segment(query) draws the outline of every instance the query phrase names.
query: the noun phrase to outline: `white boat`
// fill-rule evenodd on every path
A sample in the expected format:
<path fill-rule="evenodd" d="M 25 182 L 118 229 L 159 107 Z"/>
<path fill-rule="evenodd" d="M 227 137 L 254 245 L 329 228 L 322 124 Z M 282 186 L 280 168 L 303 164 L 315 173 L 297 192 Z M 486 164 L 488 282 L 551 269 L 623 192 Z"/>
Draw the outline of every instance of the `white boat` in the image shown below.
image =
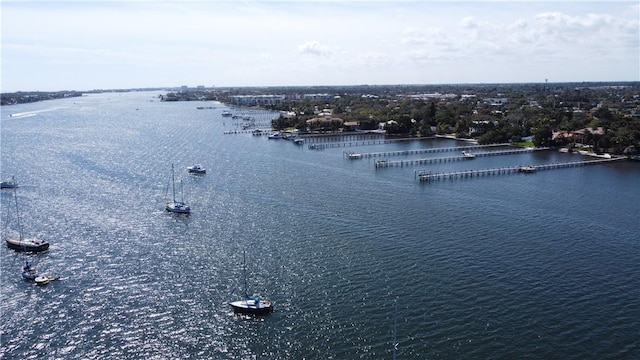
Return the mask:
<path fill-rule="evenodd" d="M 471 153 L 466 151 L 462 151 L 462 153 L 463 157 L 467 159 L 471 159 L 475 158 L 475 155 Z"/>
<path fill-rule="evenodd" d="M 282 138 L 282 136 L 280 132 L 274 132 L 269 135 L 268 136 L 269 139 L 278 139 Z"/>
<path fill-rule="evenodd" d="M 352 160 L 356 159 L 360 159 L 362 158 L 362 154 L 358 153 L 349 153 L 348 156 L 348 158 Z"/>
<path fill-rule="evenodd" d="M 203 165 L 199 164 L 195 164 L 195 165 L 187 167 L 187 171 L 190 173 L 197 174 L 204 174 L 206 173 L 206 169 L 201 166 Z"/>
<path fill-rule="evenodd" d="M 243 269 L 245 292 L 244 299 L 231 302 L 228 304 L 234 309 L 234 313 L 254 315 L 267 315 L 274 311 L 274 305 L 272 301 L 265 299 L 263 299 L 258 295 L 249 296 L 247 290 L 246 263 L 246 256 L 243 252 Z"/>
<path fill-rule="evenodd" d="M 58 278 L 56 277 L 50 277 L 43 275 L 42 275 L 35 278 L 34 281 L 36 284 L 42 286 L 42 285 L 46 285 L 52 281 L 58 280 Z"/>
<path fill-rule="evenodd" d="M 13 189 L 14 192 L 16 217 L 18 229 L 18 237 L 9 235 L 5 236 L 5 240 L 7 247 L 17 251 L 30 252 L 40 252 L 48 250 L 49 244 L 47 241 L 35 238 L 25 238 L 23 229 L 20 220 L 17 192 L 15 186 Z M 14 184 L 16 179 L 13 179 Z"/>
<path fill-rule="evenodd" d="M 232 113 L 227 110 L 223 110 L 222 112 L 222 116 L 227 117 L 233 116 L 232 115 Z"/>
<path fill-rule="evenodd" d="M 176 201 L 175 190 L 175 182 L 174 167 L 172 163 L 172 180 L 171 178 L 172 186 L 172 201 L 166 203 L 166 210 L 173 213 L 190 214 L 190 207 L 184 202 L 182 188 L 182 182 L 180 182 L 181 188 L 181 195 L 182 193 L 181 201 Z"/>
<path fill-rule="evenodd" d="M 527 165 L 529 166 L 522 166 L 518 167 L 518 172 L 528 173 L 532 173 L 536 171 L 536 167 L 531 165 Z"/>

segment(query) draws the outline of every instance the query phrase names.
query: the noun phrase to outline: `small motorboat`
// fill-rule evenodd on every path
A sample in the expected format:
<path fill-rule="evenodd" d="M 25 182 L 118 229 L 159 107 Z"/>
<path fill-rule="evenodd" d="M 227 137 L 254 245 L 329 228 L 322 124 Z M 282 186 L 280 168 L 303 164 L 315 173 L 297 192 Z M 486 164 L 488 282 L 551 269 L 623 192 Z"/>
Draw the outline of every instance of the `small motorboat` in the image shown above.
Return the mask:
<path fill-rule="evenodd" d="M 195 164 L 195 165 L 187 167 L 187 171 L 190 173 L 195 174 L 204 174 L 206 173 L 206 169 L 201 166 L 203 165 L 199 164 Z"/>
<path fill-rule="evenodd" d="M 475 158 L 475 155 L 471 153 L 466 151 L 462 151 L 462 154 L 465 159 L 471 159 Z"/>
<path fill-rule="evenodd" d="M 59 279 L 55 277 L 41 276 L 39 276 L 35 278 L 34 281 L 36 284 L 41 286 L 46 285 L 51 282 Z"/>
<path fill-rule="evenodd" d="M 536 167 L 531 165 L 527 165 L 529 166 L 522 166 L 518 167 L 518 171 L 520 172 L 527 173 L 532 173 L 536 171 Z"/>

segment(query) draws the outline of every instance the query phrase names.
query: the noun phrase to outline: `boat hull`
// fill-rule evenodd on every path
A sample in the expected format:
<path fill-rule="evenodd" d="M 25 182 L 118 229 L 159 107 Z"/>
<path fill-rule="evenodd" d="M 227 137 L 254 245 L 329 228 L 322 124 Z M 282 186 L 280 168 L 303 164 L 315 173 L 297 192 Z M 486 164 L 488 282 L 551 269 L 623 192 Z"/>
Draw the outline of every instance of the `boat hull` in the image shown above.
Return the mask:
<path fill-rule="evenodd" d="M 234 309 L 234 313 L 254 315 L 265 315 L 269 314 L 273 312 L 273 303 L 268 300 L 261 300 L 258 302 L 258 306 L 256 306 L 256 300 L 240 300 L 229 303 L 229 305 Z"/>
<path fill-rule="evenodd" d="M 36 284 L 41 286 L 46 285 L 50 282 L 54 280 L 56 280 L 56 278 L 52 278 L 45 276 L 39 276 L 35 278 L 34 281 Z"/>
<path fill-rule="evenodd" d="M 17 184 L 10 182 L 1 182 L 0 184 L 0 188 L 3 189 L 10 189 L 17 188 Z"/>
<path fill-rule="evenodd" d="M 518 171 L 524 173 L 533 173 L 536 171 L 536 167 L 532 166 L 522 166 L 518 168 Z"/>
<path fill-rule="evenodd" d="M 47 241 L 35 239 L 25 239 L 21 240 L 17 238 L 11 238 L 7 237 L 5 240 L 8 248 L 18 251 L 31 252 L 40 252 L 45 251 L 49 249 L 49 244 Z"/>
<path fill-rule="evenodd" d="M 39 276 L 35 270 L 33 271 L 26 270 L 22 272 L 22 276 L 24 280 L 31 281 L 35 281 Z"/>
<path fill-rule="evenodd" d="M 190 212 L 190 208 L 188 205 L 179 203 L 167 203 L 166 208 L 168 212 L 184 214 L 189 214 Z"/>
<path fill-rule="evenodd" d="M 206 174 L 206 169 L 201 166 L 202 165 L 197 164 L 196 165 L 187 167 L 187 171 L 192 174 Z"/>

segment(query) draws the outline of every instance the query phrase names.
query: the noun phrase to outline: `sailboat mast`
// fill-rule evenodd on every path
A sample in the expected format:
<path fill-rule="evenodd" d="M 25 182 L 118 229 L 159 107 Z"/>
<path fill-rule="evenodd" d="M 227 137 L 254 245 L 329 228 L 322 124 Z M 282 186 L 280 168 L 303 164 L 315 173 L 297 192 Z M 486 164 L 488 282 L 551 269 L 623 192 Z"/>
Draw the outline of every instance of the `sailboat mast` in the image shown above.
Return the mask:
<path fill-rule="evenodd" d="M 394 326 L 393 345 L 393 360 L 396 360 L 396 352 L 398 343 L 397 342 L 397 297 L 394 301 Z"/>
<path fill-rule="evenodd" d="M 20 218 L 18 203 L 17 192 L 15 186 L 13 190 L 14 194 L 16 211 L 16 215 L 19 233 L 19 236 L 21 243 L 23 239 L 23 230 L 21 225 Z M 15 181 L 15 177 L 11 177 L 14 184 L 16 183 Z"/>
<path fill-rule="evenodd" d="M 182 178 L 180 181 L 180 188 L 181 198 L 181 202 L 185 203 L 184 202 L 184 198 L 183 187 Z"/>
<path fill-rule="evenodd" d="M 172 163 L 172 188 L 173 200 L 174 204 L 176 202 L 175 195 L 175 179 L 174 170 L 174 166 Z"/>
<path fill-rule="evenodd" d="M 248 298 L 248 289 L 246 271 L 246 253 L 247 252 L 243 251 L 243 268 L 244 282 L 245 294 L 245 298 Z"/>

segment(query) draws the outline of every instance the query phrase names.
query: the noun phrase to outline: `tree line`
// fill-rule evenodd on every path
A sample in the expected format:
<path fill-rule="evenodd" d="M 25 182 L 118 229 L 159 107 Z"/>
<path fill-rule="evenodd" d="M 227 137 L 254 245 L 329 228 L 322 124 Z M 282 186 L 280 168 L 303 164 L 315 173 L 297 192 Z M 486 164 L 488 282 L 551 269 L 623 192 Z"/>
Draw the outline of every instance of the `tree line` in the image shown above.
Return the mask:
<path fill-rule="evenodd" d="M 519 142 L 531 136 L 534 145 L 555 147 L 580 145 L 591 147 L 593 151 L 620 154 L 630 146 L 640 149 L 640 83 L 608 84 L 556 84 L 473 86 L 446 88 L 457 92 L 421 96 L 414 91 L 378 91 L 374 94 L 359 92 L 350 93 L 342 92 L 328 99 L 291 99 L 275 105 L 270 105 L 269 109 L 287 112 L 294 115 L 282 115 L 271 123 L 274 129 L 293 128 L 314 131 L 306 121 L 317 116 L 318 112 L 328 108 L 332 113 L 332 117 L 358 123 L 358 129 L 365 130 L 377 129 L 380 123 L 384 123 L 387 134 L 403 136 L 428 136 L 436 134 L 452 134 L 460 138 L 474 138 L 481 144 L 508 142 Z M 341 122 L 315 124 L 326 130 L 340 130 Z M 580 138 L 581 144 L 577 144 L 571 132 L 588 128 Z M 506 99 L 505 103 L 497 104 L 490 102 L 495 98 Z M 554 133 L 569 134 L 553 138 Z M 602 128 L 605 133 L 599 134 L 597 128 Z"/>

